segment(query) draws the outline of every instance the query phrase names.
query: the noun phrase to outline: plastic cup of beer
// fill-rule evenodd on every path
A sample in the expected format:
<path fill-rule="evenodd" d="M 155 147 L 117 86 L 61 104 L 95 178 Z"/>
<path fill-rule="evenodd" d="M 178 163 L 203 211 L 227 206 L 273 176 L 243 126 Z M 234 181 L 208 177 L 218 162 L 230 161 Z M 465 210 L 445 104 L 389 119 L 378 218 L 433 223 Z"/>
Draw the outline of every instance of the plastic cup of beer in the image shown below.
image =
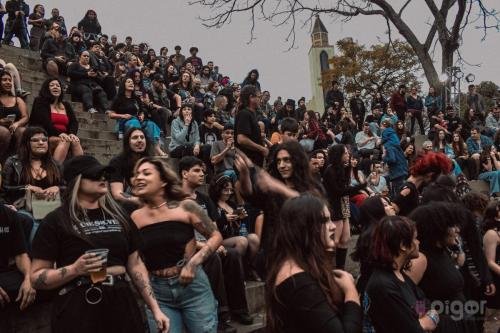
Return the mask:
<path fill-rule="evenodd" d="M 90 272 L 90 277 L 92 282 L 95 283 L 101 282 L 106 280 L 107 266 L 107 261 L 109 250 L 110 249 L 106 249 L 102 248 L 103 249 L 95 249 L 89 250 L 84 253 L 89 254 L 94 254 L 100 257 L 104 262 L 101 268 Z"/>

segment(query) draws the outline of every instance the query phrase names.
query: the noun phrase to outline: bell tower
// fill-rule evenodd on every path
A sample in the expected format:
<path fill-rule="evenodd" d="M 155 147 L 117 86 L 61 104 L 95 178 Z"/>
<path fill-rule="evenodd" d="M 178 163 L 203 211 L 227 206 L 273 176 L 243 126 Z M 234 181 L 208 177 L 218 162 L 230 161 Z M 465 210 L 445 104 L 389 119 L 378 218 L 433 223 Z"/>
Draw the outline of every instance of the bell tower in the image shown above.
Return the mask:
<path fill-rule="evenodd" d="M 328 32 L 318 14 L 316 14 L 311 36 L 311 47 L 308 54 L 310 75 L 311 91 L 312 97 L 307 106 L 310 109 L 320 113 L 321 114 L 325 111 L 324 106 L 324 88 L 322 85 L 322 73 L 330 68 L 329 59 L 334 55 L 334 48 L 329 43 Z"/>

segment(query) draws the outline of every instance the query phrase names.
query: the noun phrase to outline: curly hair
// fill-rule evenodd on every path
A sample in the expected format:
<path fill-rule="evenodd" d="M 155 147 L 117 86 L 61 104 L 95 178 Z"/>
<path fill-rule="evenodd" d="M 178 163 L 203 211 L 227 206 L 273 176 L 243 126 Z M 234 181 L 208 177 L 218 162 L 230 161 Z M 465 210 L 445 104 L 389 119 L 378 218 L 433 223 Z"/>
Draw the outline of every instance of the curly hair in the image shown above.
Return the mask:
<path fill-rule="evenodd" d="M 219 174 L 212 178 L 208 191 L 209 195 L 209 196 L 214 203 L 217 204 L 222 194 L 222 192 L 226 187 L 228 184 L 232 184 L 234 188 L 234 184 L 232 180 L 229 176 L 223 174 Z"/>
<path fill-rule="evenodd" d="M 483 214 L 489 202 L 489 198 L 488 196 L 484 194 L 479 192 L 472 191 L 467 193 L 462 197 L 462 204 L 463 204 L 465 208 L 472 212 L 479 212 Z"/>

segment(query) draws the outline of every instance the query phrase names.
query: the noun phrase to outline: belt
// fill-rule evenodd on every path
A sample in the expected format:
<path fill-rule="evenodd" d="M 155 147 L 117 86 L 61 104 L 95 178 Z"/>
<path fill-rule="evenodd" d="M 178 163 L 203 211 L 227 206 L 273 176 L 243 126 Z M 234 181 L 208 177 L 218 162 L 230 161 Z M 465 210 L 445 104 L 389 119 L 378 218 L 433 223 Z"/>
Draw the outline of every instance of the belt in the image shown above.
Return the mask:
<path fill-rule="evenodd" d="M 105 280 L 97 283 L 93 283 L 89 277 L 83 276 L 69 283 L 59 291 L 58 295 L 61 296 L 65 295 L 77 288 L 84 286 L 91 286 L 86 290 L 85 295 L 86 301 L 90 304 L 95 304 L 99 303 L 102 299 L 102 290 L 99 286 L 107 286 L 109 287 L 114 286 L 115 282 L 120 281 L 126 281 L 126 274 L 114 275 L 107 274 Z M 91 295 L 93 291 L 97 294 L 93 296 Z"/>
<path fill-rule="evenodd" d="M 186 259 L 182 259 L 178 262 L 177 262 L 175 266 L 173 266 L 163 269 L 150 272 L 153 275 L 158 277 L 167 278 L 174 278 L 179 276 L 182 269 L 185 265 L 187 261 Z"/>

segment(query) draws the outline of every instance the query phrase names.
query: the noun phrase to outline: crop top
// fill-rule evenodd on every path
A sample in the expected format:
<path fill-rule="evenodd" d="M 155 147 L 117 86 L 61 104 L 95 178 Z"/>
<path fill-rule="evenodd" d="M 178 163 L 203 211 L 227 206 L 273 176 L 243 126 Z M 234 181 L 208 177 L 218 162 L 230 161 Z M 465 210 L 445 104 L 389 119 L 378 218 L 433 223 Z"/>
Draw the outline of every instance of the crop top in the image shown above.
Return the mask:
<path fill-rule="evenodd" d="M 55 128 L 62 133 L 67 133 L 68 131 L 69 119 L 67 115 L 53 112 L 51 112 L 51 120 L 53 124 L 54 129 Z"/>
<path fill-rule="evenodd" d="M 140 234 L 142 238 L 141 247 L 141 251 L 145 265 L 149 271 L 159 270 L 174 266 L 181 260 L 184 259 L 185 248 L 188 242 L 194 238 L 194 230 L 193 225 L 178 221 L 165 221 L 151 224 L 140 229 Z"/>
<path fill-rule="evenodd" d="M 15 117 L 15 121 L 18 121 L 21 117 L 21 111 L 20 111 L 17 99 L 16 97 L 16 101 L 14 106 L 9 106 L 11 107 L 4 106 L 0 101 L 0 119 L 7 117 L 9 115 L 13 114 L 17 117 Z"/>

